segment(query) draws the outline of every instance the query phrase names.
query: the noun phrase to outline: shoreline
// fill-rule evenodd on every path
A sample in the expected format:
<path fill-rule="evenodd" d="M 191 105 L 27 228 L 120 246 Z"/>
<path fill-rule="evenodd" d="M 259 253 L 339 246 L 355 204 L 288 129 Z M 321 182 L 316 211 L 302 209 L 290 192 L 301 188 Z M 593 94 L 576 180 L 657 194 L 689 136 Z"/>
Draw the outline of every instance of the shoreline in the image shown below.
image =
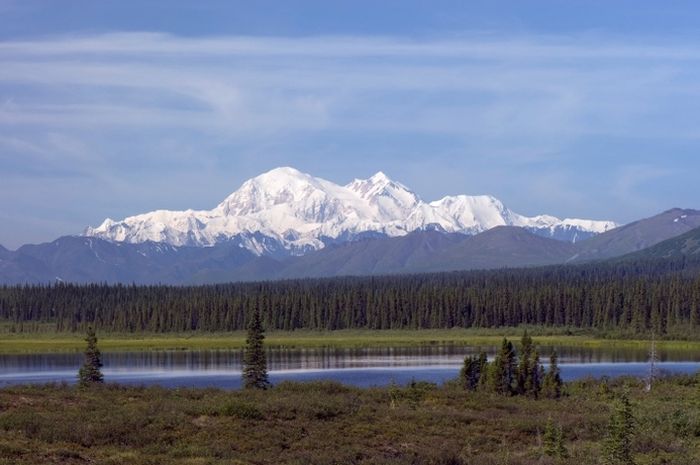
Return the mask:
<path fill-rule="evenodd" d="M 402 347 L 433 345 L 453 345 L 474 347 L 483 346 L 497 346 L 505 336 L 518 341 L 525 328 L 503 328 L 497 329 L 391 330 L 361 330 L 270 332 L 266 336 L 265 343 L 267 347 L 294 349 L 317 348 L 329 348 Z M 231 333 L 199 333 L 133 334 L 98 334 L 99 346 L 102 351 L 183 350 L 226 350 L 243 348 L 245 343 L 245 332 L 240 331 Z M 60 333 L 56 334 L 40 333 L 0 333 L 0 354 L 24 353 L 63 352 L 83 351 L 85 345 L 83 333 Z M 581 332 L 573 335 L 555 334 L 550 328 L 526 328 L 538 345 L 545 346 L 557 346 L 603 348 L 641 349 L 649 347 L 651 341 L 642 339 L 603 338 Z M 675 340 L 670 339 L 656 341 L 657 349 L 674 350 L 700 350 L 700 341 Z"/>

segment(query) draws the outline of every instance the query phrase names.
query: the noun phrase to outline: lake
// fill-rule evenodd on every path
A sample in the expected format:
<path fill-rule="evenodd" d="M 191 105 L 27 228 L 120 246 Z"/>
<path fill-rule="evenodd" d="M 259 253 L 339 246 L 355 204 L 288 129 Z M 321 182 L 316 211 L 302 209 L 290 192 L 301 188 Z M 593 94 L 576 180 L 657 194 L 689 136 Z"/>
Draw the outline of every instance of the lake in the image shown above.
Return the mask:
<path fill-rule="evenodd" d="M 494 347 L 466 347 L 455 345 L 429 346 L 409 347 L 346 349 L 267 349 L 268 365 L 271 382 L 292 381 L 331 380 L 362 387 L 386 385 L 392 383 L 405 384 L 413 380 L 441 383 L 456 377 L 465 356 L 484 350 L 492 357 L 496 351 Z M 235 389 L 240 387 L 242 350 L 175 350 L 167 351 L 103 352 L 105 382 L 144 385 L 155 384 L 170 387 L 215 387 Z M 624 375 L 647 377 L 649 372 L 648 355 L 645 350 L 625 349 L 602 349 L 557 347 L 562 375 L 566 381 L 589 377 L 614 377 Z M 0 385 L 58 382 L 75 382 L 77 371 L 82 362 L 82 354 L 78 353 L 0 354 Z M 691 374 L 700 371 L 700 352 L 683 350 L 661 351 L 658 355 L 657 372 L 662 373 L 680 373 Z M 552 348 L 541 347 L 542 361 L 546 362 Z"/>

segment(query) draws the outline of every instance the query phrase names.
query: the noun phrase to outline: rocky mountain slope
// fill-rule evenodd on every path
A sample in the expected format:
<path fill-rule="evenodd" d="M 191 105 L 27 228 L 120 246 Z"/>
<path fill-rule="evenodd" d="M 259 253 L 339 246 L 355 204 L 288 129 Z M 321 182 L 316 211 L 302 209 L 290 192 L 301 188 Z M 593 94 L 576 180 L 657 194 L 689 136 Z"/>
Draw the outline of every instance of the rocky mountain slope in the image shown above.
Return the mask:
<path fill-rule="evenodd" d="M 571 258 L 570 262 L 584 262 L 611 258 L 642 250 L 700 227 L 700 211 L 696 210 L 675 208 L 649 218 L 643 219 L 598 235 L 581 243 L 576 255 Z"/>

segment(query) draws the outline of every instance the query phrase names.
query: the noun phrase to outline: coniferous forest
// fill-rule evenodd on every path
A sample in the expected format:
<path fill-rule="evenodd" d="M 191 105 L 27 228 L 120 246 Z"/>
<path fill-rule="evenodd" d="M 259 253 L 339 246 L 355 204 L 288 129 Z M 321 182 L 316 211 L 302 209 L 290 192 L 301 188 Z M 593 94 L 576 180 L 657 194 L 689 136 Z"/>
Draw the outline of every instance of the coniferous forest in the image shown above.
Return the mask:
<path fill-rule="evenodd" d="M 697 262 L 682 259 L 608 263 L 507 270 L 376 277 L 358 277 L 212 285 L 191 287 L 57 284 L 41 286 L 0 286 L 0 318 L 14 331 L 30 332 L 41 324 L 55 325 L 55 331 L 83 331 L 90 325 L 103 332 L 136 332 L 229 331 L 245 329 L 252 314 L 259 311 L 265 327 L 270 330 L 318 329 L 325 330 L 354 329 L 411 329 L 469 327 L 477 328 L 530 325 L 583 328 L 605 331 L 623 330 L 629 333 L 687 334 L 700 325 L 700 279 Z"/>

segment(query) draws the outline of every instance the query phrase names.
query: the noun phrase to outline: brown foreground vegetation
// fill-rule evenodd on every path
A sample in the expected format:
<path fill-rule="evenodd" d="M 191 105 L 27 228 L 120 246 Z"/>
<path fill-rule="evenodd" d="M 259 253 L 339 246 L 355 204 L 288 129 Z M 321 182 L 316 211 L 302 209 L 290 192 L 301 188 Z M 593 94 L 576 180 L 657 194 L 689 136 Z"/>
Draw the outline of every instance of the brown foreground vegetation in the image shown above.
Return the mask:
<path fill-rule="evenodd" d="M 456 382 L 442 387 L 420 383 L 411 386 L 362 389 L 331 383 L 283 383 L 264 391 L 228 391 L 209 389 L 168 389 L 156 387 L 137 388 L 111 385 L 82 388 L 60 385 L 9 387 L 0 390 L 0 464 L 409 464 L 502 465 L 557 464 L 596 465 L 603 463 L 603 447 L 615 398 L 626 392 L 631 400 L 634 423 L 632 446 L 634 464 L 700 464 L 700 376 L 671 378 L 658 382 L 649 394 L 641 382 L 627 378 L 613 381 L 582 381 L 565 385 L 565 396 L 559 400 L 506 397 L 483 392 L 465 392 Z M 565 456 L 548 457 L 545 430 L 548 423 L 561 430 Z"/>

